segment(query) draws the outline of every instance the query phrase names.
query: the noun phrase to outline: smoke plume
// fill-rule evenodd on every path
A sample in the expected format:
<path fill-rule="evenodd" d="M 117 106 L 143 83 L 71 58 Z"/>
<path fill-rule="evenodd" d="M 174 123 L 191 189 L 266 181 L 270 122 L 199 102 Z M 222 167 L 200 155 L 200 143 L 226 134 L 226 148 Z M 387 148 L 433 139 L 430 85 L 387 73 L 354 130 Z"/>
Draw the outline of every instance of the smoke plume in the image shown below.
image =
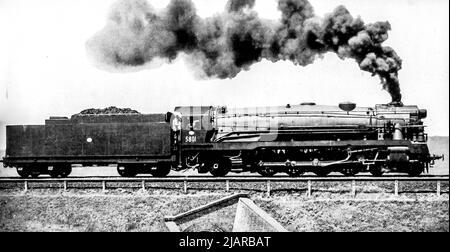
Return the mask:
<path fill-rule="evenodd" d="M 185 53 L 191 61 L 201 68 L 202 76 L 216 78 L 232 78 L 253 64 L 265 59 L 275 62 L 286 59 L 297 65 L 305 66 L 312 63 L 327 52 L 334 52 L 342 59 L 350 58 L 355 60 L 361 69 L 379 77 L 384 89 L 388 91 L 392 97 L 392 102 L 400 104 L 402 99 L 399 85 L 398 72 L 402 66 L 402 61 L 393 49 L 382 45 L 388 38 L 388 31 L 392 28 L 388 22 L 378 22 L 366 25 L 360 17 L 353 17 L 344 6 L 339 6 L 323 17 L 315 16 L 313 6 L 306 0 L 278 0 L 278 9 L 281 13 L 281 20 L 273 21 L 261 19 L 253 9 L 256 0 L 229 0 L 223 12 L 212 17 L 202 19 L 196 13 L 196 9 L 191 0 L 172 0 L 164 10 L 158 11 L 152 8 L 146 0 L 119 0 L 111 9 L 107 25 L 87 42 L 87 49 L 97 62 L 119 70 L 144 65 L 156 59 L 164 59 L 170 62 L 176 59 L 180 53 Z"/>

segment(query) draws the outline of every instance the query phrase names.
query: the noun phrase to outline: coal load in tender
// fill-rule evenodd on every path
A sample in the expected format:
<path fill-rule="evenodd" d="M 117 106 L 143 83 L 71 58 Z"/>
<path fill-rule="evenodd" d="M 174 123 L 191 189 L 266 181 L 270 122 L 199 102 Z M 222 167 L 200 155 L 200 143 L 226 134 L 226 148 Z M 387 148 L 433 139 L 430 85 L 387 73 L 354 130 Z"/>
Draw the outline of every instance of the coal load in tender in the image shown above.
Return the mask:
<path fill-rule="evenodd" d="M 73 123 L 132 123 L 155 122 L 165 122 L 165 114 L 142 114 L 138 111 L 127 108 L 119 108 L 112 106 L 107 108 L 101 109 L 92 109 L 94 108 L 84 110 L 77 114 L 73 115 L 70 120 Z"/>
<path fill-rule="evenodd" d="M 92 108 L 84 110 L 77 114 L 73 115 L 74 116 L 90 115 L 109 114 L 140 114 L 138 111 L 130 109 L 131 108 L 118 108 L 114 106 L 112 106 L 107 108 L 101 109 L 96 109 Z"/>

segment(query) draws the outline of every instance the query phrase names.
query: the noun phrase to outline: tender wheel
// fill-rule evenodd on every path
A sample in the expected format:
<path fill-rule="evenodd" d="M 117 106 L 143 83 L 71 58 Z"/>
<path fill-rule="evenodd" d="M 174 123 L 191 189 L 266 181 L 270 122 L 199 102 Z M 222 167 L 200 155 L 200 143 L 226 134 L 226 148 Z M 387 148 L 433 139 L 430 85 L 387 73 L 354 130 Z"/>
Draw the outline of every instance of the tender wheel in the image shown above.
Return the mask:
<path fill-rule="evenodd" d="M 216 161 L 210 161 L 206 164 L 210 167 L 210 172 L 213 176 L 218 177 L 222 177 L 227 175 L 231 170 L 231 168 L 232 164 L 230 159 L 225 157 L 224 157 Z"/>
<path fill-rule="evenodd" d="M 291 177 L 299 177 L 305 173 L 305 170 L 300 168 L 290 168 L 285 172 Z"/>
<path fill-rule="evenodd" d="M 63 169 L 61 175 L 62 178 L 66 178 L 67 177 L 71 174 L 72 170 L 72 169 L 71 165 L 69 165 Z"/>
<path fill-rule="evenodd" d="M 32 171 L 34 172 L 31 172 L 31 176 L 32 178 L 36 178 L 40 176 L 40 172 L 36 171 Z"/>
<path fill-rule="evenodd" d="M 55 166 L 52 171 L 49 172 L 49 175 L 53 178 L 57 178 L 61 175 L 60 174 L 59 168 L 58 170 Z"/>
<path fill-rule="evenodd" d="M 262 168 L 258 170 L 258 173 L 264 177 L 270 177 L 274 176 L 277 172 L 276 170 L 270 167 L 260 167 Z"/>
<path fill-rule="evenodd" d="M 124 167 L 119 166 L 117 169 L 118 172 L 120 176 L 125 177 L 135 177 L 137 174 L 137 172 L 133 169 L 128 166 L 124 166 Z"/>
<path fill-rule="evenodd" d="M 170 173 L 171 169 L 172 168 L 170 163 L 158 163 L 158 164 L 155 170 L 151 170 L 151 175 L 155 177 L 164 177 L 168 175 Z"/>
<path fill-rule="evenodd" d="M 20 177 L 24 178 L 28 178 L 30 175 L 30 173 L 28 169 L 24 167 L 18 167 L 17 169 L 17 173 L 18 173 Z"/>
<path fill-rule="evenodd" d="M 118 167 L 117 170 L 120 176 L 123 177 L 127 177 L 127 174 L 126 167 Z"/>
<path fill-rule="evenodd" d="M 72 170 L 70 163 L 69 165 L 60 165 L 54 166 L 52 171 L 49 173 L 52 178 L 65 178 L 69 176 Z"/>

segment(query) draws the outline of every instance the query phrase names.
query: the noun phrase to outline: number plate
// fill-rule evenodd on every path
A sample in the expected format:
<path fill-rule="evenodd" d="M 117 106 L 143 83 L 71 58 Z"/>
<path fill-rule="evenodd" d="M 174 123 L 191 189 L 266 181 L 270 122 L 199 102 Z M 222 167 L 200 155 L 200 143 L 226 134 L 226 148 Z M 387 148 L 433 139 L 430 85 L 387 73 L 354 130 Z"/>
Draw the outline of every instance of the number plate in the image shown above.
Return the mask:
<path fill-rule="evenodd" d="M 196 143 L 197 141 L 197 139 L 195 135 L 193 136 L 186 136 L 185 138 L 185 142 L 188 143 Z"/>

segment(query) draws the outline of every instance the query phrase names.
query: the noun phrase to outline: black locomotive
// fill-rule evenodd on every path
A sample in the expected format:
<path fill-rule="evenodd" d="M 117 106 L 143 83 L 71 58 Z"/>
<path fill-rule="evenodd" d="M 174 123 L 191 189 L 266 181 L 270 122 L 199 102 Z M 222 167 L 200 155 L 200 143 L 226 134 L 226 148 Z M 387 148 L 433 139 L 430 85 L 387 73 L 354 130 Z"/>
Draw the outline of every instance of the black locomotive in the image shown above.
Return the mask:
<path fill-rule="evenodd" d="M 71 172 L 72 165 L 95 166 L 116 165 L 120 176 L 132 177 L 138 174 L 149 174 L 159 177 L 167 176 L 171 170 L 197 169 L 199 173 L 210 173 L 215 176 L 224 176 L 231 172 L 257 172 L 264 176 L 272 176 L 278 173 L 286 173 L 293 177 L 300 176 L 306 172 L 312 172 L 320 176 L 325 176 L 332 172 L 340 172 L 350 177 L 360 172 L 369 172 L 377 177 L 387 172 L 398 172 L 418 176 L 430 167 L 438 157 L 430 155 L 427 145 L 427 135 L 422 121 L 427 115 L 427 111 L 414 106 L 392 105 L 377 105 L 373 108 L 359 107 L 352 103 L 342 103 L 337 106 L 320 106 L 313 103 L 275 107 L 233 108 L 208 106 L 204 107 L 177 107 L 174 111 L 163 114 L 114 113 L 110 114 L 78 114 L 71 117 L 51 117 L 42 125 L 28 125 L 6 126 L 7 142 L 6 155 L 3 160 L 5 167 L 15 167 L 21 177 L 36 177 L 42 174 L 49 174 L 53 177 L 67 177 Z"/>

